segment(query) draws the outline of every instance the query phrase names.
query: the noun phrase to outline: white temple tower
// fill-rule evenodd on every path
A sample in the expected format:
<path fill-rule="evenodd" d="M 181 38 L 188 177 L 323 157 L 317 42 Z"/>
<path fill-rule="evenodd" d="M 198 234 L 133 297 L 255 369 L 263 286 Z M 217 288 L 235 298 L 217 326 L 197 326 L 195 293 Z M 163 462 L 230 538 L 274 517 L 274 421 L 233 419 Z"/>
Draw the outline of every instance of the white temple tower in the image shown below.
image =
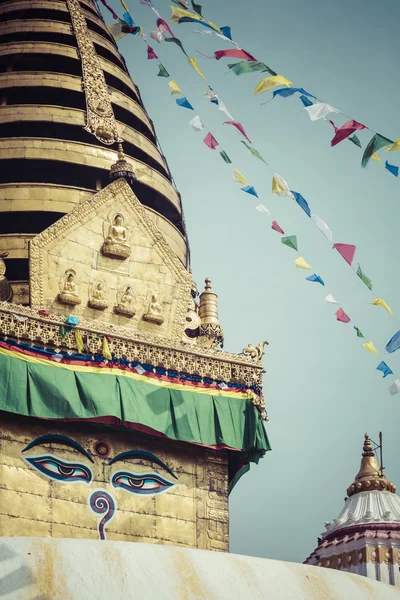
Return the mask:
<path fill-rule="evenodd" d="M 361 464 L 354 481 L 347 490 L 347 496 L 343 509 L 337 518 L 330 522 L 325 523 L 326 530 L 318 540 L 318 546 L 304 563 L 344 571 L 366 576 L 400 588 L 400 496 L 396 494 L 396 486 L 386 479 L 383 473 L 383 468 L 378 466 L 369 436 L 365 434 Z"/>

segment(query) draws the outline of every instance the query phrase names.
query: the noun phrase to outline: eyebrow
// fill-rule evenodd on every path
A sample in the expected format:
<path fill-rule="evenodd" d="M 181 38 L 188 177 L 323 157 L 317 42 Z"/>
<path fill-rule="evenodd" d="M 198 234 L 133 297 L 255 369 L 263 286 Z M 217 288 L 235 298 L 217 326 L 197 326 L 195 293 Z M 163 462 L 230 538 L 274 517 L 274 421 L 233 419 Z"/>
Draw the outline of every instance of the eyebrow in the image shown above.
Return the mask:
<path fill-rule="evenodd" d="M 64 445 L 71 447 L 77 450 L 87 458 L 93 463 L 95 463 L 93 459 L 89 454 L 79 443 L 68 437 L 56 434 L 48 434 L 37 438 L 25 447 L 22 451 L 22 453 L 36 446 L 41 445 L 47 443 L 57 442 Z"/>
<path fill-rule="evenodd" d="M 173 472 L 164 462 L 152 453 L 140 450 L 130 450 L 119 454 L 113 458 L 109 461 L 109 465 L 111 465 L 118 461 L 120 461 L 131 458 L 138 458 L 145 459 L 152 462 L 157 464 L 163 468 L 172 476 L 177 479 L 176 475 Z"/>

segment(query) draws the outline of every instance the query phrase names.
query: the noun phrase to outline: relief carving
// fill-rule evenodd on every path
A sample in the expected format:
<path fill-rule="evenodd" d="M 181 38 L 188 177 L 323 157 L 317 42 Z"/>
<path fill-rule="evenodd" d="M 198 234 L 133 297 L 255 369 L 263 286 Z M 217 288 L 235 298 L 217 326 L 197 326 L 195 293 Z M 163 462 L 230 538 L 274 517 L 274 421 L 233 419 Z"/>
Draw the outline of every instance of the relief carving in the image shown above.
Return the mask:
<path fill-rule="evenodd" d="M 60 292 L 58 296 L 58 301 L 61 303 L 71 305 L 77 305 L 81 303 L 81 300 L 79 296 L 79 289 L 77 285 L 74 280 L 76 274 L 73 269 L 68 269 L 65 273 L 60 282 Z"/>
<path fill-rule="evenodd" d="M 113 222 L 110 226 L 104 243 L 102 247 L 102 254 L 109 257 L 119 259 L 127 259 L 130 255 L 131 251 L 131 247 L 128 241 L 128 232 L 126 228 L 123 224 L 124 220 L 122 214 L 116 214 L 114 217 Z"/>

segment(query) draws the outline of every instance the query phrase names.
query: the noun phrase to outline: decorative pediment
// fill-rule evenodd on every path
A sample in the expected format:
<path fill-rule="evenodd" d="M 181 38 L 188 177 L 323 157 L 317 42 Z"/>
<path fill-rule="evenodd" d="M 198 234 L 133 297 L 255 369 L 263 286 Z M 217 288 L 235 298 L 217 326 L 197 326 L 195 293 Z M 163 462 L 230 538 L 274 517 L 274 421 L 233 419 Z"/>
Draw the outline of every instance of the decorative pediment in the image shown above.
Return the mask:
<path fill-rule="evenodd" d="M 191 296 L 191 277 L 174 253 L 129 186 L 123 179 L 119 179 L 80 205 L 33 239 L 30 244 L 30 275 L 31 307 L 41 309 L 50 310 L 54 313 L 77 316 L 171 339 L 182 339 L 187 311 Z"/>

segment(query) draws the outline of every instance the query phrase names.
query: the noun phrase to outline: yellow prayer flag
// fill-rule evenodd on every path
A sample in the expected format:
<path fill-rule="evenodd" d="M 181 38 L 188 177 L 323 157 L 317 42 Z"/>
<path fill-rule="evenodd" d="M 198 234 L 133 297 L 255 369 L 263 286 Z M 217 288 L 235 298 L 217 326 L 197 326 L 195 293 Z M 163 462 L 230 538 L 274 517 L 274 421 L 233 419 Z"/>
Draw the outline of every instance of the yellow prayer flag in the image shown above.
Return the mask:
<path fill-rule="evenodd" d="M 247 179 L 241 174 L 239 170 L 235 168 L 234 171 L 233 177 L 235 181 L 244 185 L 247 185 L 248 183 Z"/>
<path fill-rule="evenodd" d="M 273 193 L 277 193 L 279 195 L 283 195 L 285 194 L 285 190 L 281 187 L 275 175 L 274 175 L 272 179 L 272 191 Z"/>
<path fill-rule="evenodd" d="M 392 315 L 392 311 L 391 309 L 384 300 L 380 298 L 376 298 L 371 304 L 378 306 L 382 306 L 383 307 Z"/>
<path fill-rule="evenodd" d="M 378 163 L 382 162 L 381 161 L 380 157 L 375 153 L 374 152 L 371 156 L 371 158 L 375 160 Z"/>
<path fill-rule="evenodd" d="M 77 349 L 79 354 L 82 354 L 84 349 L 84 345 L 82 337 L 81 331 L 77 329 L 75 329 L 75 338 Z"/>
<path fill-rule="evenodd" d="M 102 345 L 102 350 L 103 356 L 109 360 L 113 359 L 112 358 L 112 355 L 109 348 L 107 340 L 107 339 L 104 335 Z"/>
<path fill-rule="evenodd" d="M 378 353 L 372 341 L 363 344 L 363 347 L 370 352 L 374 354 L 378 354 Z"/>
<path fill-rule="evenodd" d="M 125 0 L 120 0 L 121 3 L 126 12 L 129 13 L 129 10 L 127 6 L 124 1 Z"/>
<path fill-rule="evenodd" d="M 183 94 L 182 93 L 180 89 L 174 80 L 171 80 L 168 84 L 171 90 L 171 91 L 170 95 L 181 94 Z"/>
<path fill-rule="evenodd" d="M 311 267 L 303 257 L 300 257 L 295 260 L 296 269 L 297 268 L 305 269 L 309 270 L 313 270 L 312 269 Z"/>
<path fill-rule="evenodd" d="M 388 146 L 386 147 L 386 151 L 393 151 L 400 150 L 400 139 L 397 139 L 392 146 Z"/>
<path fill-rule="evenodd" d="M 189 17 L 194 19 L 198 21 L 202 21 L 203 19 L 198 15 L 194 13 L 192 13 L 182 8 L 174 7 L 171 6 L 172 12 L 171 21 L 173 22 L 177 22 L 183 17 Z"/>
<path fill-rule="evenodd" d="M 258 93 L 266 91 L 278 85 L 284 85 L 289 88 L 292 83 L 282 75 L 278 75 L 276 76 L 272 76 L 262 79 L 254 90 L 254 94 L 258 94 Z"/>
<path fill-rule="evenodd" d="M 190 58 L 189 57 L 188 62 L 198 74 L 205 82 L 205 78 L 204 76 L 197 65 L 196 58 Z"/>

